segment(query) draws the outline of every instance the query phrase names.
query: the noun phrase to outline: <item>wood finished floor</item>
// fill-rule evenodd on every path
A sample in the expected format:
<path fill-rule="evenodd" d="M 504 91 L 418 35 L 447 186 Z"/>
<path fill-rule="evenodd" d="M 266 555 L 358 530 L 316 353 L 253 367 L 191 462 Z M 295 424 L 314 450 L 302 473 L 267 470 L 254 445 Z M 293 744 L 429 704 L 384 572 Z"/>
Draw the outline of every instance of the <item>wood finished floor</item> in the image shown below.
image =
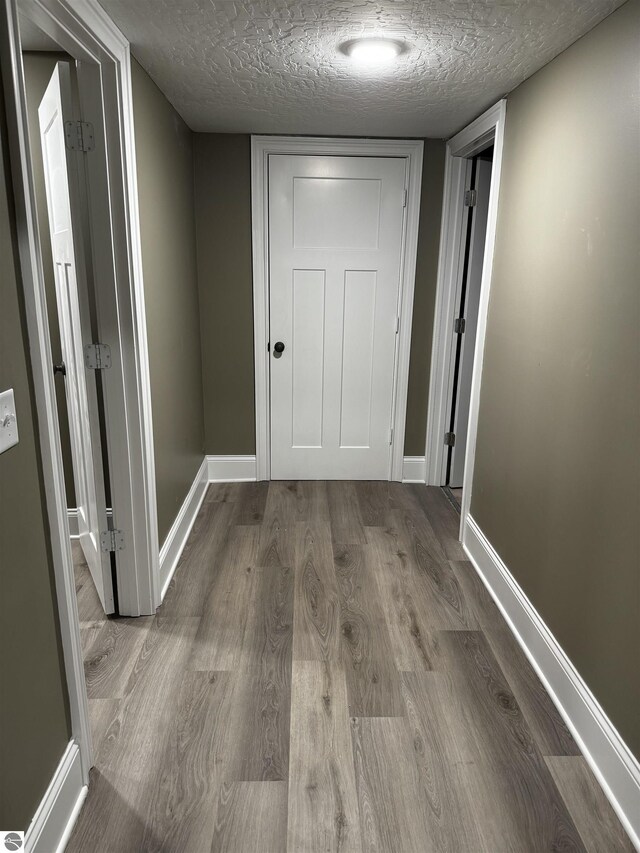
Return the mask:
<path fill-rule="evenodd" d="M 384 483 L 275 483 L 211 485 L 164 603 L 154 618 L 105 619 L 77 547 L 77 586 L 95 755 L 89 793 L 68 846 L 68 853 L 286 853 L 356 853 L 586 851 L 598 853 L 633 850 L 573 739 L 457 542 L 458 516 L 440 489 Z"/>

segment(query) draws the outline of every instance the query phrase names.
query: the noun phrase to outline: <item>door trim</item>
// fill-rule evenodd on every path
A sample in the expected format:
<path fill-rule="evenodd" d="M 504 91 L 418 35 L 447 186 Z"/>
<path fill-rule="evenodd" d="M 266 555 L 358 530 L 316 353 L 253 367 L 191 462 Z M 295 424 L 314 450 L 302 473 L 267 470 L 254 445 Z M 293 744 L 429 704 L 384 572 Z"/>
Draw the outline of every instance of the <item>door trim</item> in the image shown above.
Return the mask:
<path fill-rule="evenodd" d="M 403 460 L 411 337 L 422 179 L 423 142 L 418 140 L 393 140 L 311 137 L 251 136 L 251 185 L 254 331 L 256 446 L 257 480 L 269 480 L 271 465 L 270 455 L 269 372 L 270 367 L 267 346 L 269 340 L 268 185 L 268 160 L 271 155 L 301 155 L 405 158 L 407 199 L 403 232 L 399 303 L 400 325 L 397 345 L 393 398 L 393 439 L 391 447 L 390 480 L 401 481 L 403 476 Z"/>
<path fill-rule="evenodd" d="M 131 538 L 129 547 L 118 554 L 117 568 L 121 606 L 132 615 L 154 613 L 159 601 L 158 546 L 150 388 L 138 215 L 129 44 L 95 0 L 23 0 L 21 10 L 74 57 L 101 68 L 110 210 L 112 270 L 105 278 L 101 294 L 110 301 L 111 311 L 102 313 L 115 366 L 107 372 L 106 415 L 110 443 L 121 452 L 109 454 L 112 496 L 120 508 L 117 525 L 130 524 Z M 19 253 L 29 344 L 29 353 L 38 418 L 38 430 L 66 680 L 70 706 L 71 733 L 80 750 L 83 783 L 87 785 L 93 757 L 65 491 L 44 282 L 35 208 L 35 191 L 30 159 L 26 101 L 16 0 L 9 0 L 0 7 L 0 53 L 7 119 L 13 196 L 16 208 Z"/>
<path fill-rule="evenodd" d="M 461 541 L 470 507 L 477 432 L 481 376 L 497 220 L 498 201 L 507 100 L 503 99 L 448 141 L 446 151 L 442 222 L 439 256 L 428 404 L 426 442 L 425 448 L 427 485 L 443 486 L 443 443 L 447 425 L 448 400 L 447 396 L 452 354 L 450 338 L 455 312 L 455 295 L 464 255 L 465 221 L 464 192 L 468 159 L 493 143 L 494 147 L 487 226 L 472 380 L 466 454 L 464 470 L 460 536 Z"/>
<path fill-rule="evenodd" d="M 154 613 L 160 602 L 157 518 L 150 384 L 139 221 L 129 43 L 96 0 L 21 0 L 21 11 L 74 58 L 82 62 L 87 76 L 99 71 L 103 107 L 98 116 L 106 144 L 104 151 L 108 180 L 99 160 L 88 154 L 86 172 L 89 185 L 97 190 L 90 194 L 90 215 L 99 228 L 100 239 L 95 242 L 95 262 L 100 264 L 101 286 L 96 289 L 98 332 L 102 341 L 110 344 L 113 366 L 102 374 L 111 491 L 115 525 L 125 533 L 126 548 L 115 555 L 120 615 L 134 616 Z M 4 19 L 3 72 L 9 122 L 9 136 L 14 184 L 21 227 L 20 256 L 28 307 L 27 312 L 36 383 L 41 426 L 49 435 L 42 439 L 45 454 L 56 460 L 58 436 L 57 411 L 48 409 L 56 400 L 49 397 L 50 373 L 49 340 L 29 149 L 26 103 L 17 18 L 17 0 L 8 0 Z M 67 516 L 63 490 L 61 515 Z"/>

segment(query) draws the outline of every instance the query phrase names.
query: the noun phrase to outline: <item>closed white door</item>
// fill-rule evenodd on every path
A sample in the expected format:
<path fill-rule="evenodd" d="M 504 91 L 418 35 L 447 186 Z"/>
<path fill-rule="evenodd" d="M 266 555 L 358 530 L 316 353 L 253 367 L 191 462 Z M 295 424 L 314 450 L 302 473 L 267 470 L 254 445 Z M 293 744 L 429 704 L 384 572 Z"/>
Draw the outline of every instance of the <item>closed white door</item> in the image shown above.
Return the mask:
<path fill-rule="evenodd" d="M 269 160 L 270 350 L 271 405 L 271 470 L 273 479 L 390 479 L 393 400 L 405 197 L 406 161 L 402 158 L 273 155 Z"/>
<path fill-rule="evenodd" d="M 57 65 L 39 108 L 39 119 L 58 310 L 63 358 L 66 370 L 65 385 L 69 420 L 80 543 L 105 613 L 115 612 L 110 555 L 101 549 L 100 533 L 107 530 L 107 522 L 95 372 L 86 368 L 84 361 L 84 345 L 92 341 L 85 262 L 82 246 L 77 162 L 73 159 L 84 155 L 65 146 L 65 121 L 73 121 L 70 66 L 64 62 Z"/>

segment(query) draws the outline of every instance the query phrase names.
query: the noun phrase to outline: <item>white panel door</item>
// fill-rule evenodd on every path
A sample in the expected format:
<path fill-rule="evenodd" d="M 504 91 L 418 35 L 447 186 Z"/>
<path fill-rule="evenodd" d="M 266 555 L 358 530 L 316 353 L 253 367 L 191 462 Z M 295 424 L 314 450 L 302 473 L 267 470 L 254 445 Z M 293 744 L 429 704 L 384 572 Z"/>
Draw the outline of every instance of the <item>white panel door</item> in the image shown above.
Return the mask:
<path fill-rule="evenodd" d="M 389 479 L 398 308 L 404 217 L 405 162 L 404 158 L 274 155 L 269 158 L 270 354 L 271 402 L 271 474 L 273 479 Z"/>
<path fill-rule="evenodd" d="M 100 532 L 107 529 L 107 522 L 95 372 L 85 368 L 83 346 L 92 340 L 84 254 L 80 223 L 80 206 L 76 158 L 82 155 L 65 147 L 65 121 L 73 119 L 69 64 L 62 62 L 57 65 L 39 108 L 39 120 L 47 200 L 63 358 L 66 370 L 65 385 L 69 420 L 80 543 L 105 613 L 115 612 L 110 556 L 100 548 Z"/>

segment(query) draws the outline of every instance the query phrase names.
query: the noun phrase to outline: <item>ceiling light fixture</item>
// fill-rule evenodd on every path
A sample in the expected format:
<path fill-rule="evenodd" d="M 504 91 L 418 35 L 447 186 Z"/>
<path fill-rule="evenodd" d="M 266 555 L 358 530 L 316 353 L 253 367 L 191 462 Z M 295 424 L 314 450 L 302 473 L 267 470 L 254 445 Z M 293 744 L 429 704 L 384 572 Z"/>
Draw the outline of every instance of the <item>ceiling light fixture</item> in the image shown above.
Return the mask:
<path fill-rule="evenodd" d="M 367 65 L 372 66 L 388 64 L 394 61 L 398 56 L 402 49 L 402 45 L 398 42 L 390 39 L 380 38 L 364 38 L 357 39 L 350 43 L 347 50 L 348 54 L 353 61 L 361 65 Z"/>

